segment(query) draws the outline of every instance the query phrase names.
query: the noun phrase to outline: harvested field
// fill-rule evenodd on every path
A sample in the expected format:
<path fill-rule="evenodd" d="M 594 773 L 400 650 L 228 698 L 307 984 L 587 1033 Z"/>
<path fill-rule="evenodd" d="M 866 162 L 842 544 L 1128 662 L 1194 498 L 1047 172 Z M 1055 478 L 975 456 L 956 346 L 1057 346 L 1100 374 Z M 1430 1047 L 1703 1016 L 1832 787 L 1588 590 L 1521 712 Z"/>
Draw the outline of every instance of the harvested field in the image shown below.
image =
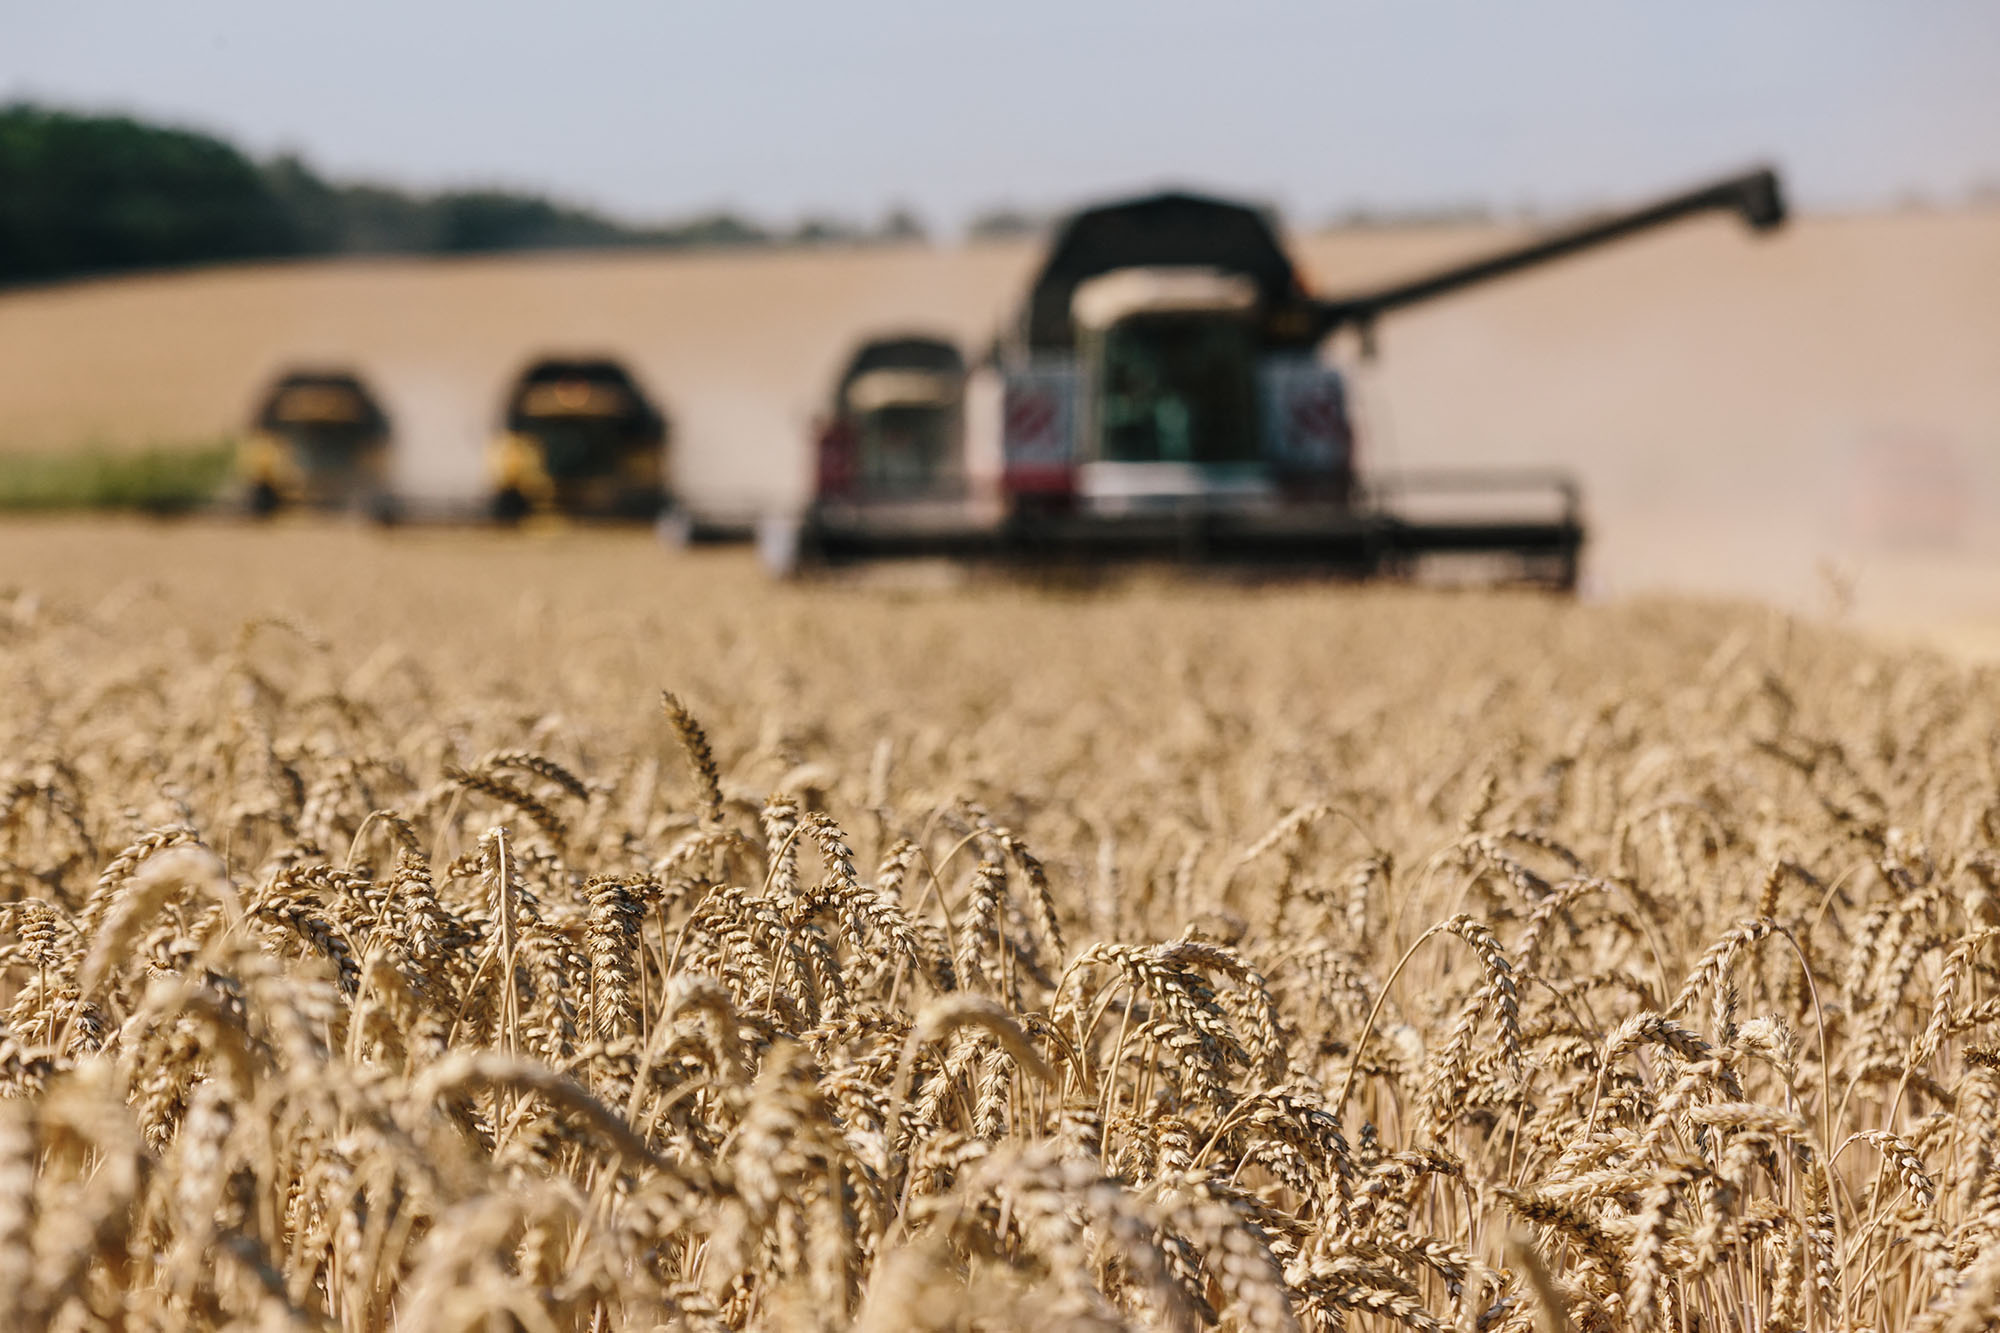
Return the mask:
<path fill-rule="evenodd" d="M 1755 597 L 1822 614 L 1841 604 L 1875 627 L 1963 630 L 1990 645 L 2000 618 L 2000 385 L 2000 210 L 1802 218 L 1771 238 L 1751 238 L 1729 218 L 1698 221 L 1385 320 L 1379 361 L 1355 367 L 1366 466 L 1545 464 L 1572 468 L 1583 481 L 1592 529 L 1586 587 L 1611 596 L 1666 588 Z M 696 502 L 728 509 L 795 503 L 808 479 L 804 442 L 834 373 L 857 337 L 887 329 L 931 327 L 981 345 L 1016 306 L 1039 251 L 1023 242 L 965 247 L 748 253 L 559 255 L 251 266 L 0 293 L 0 451 L 183 443 L 239 428 L 265 378 L 297 359 L 354 363 L 372 378 L 397 422 L 402 483 L 417 493 L 474 495 L 505 384 L 528 358 L 549 349 L 604 350 L 625 358 L 674 417 L 677 480 Z M 1296 256 L 1316 287 L 1335 292 L 1404 276 L 1513 240 L 1516 229 L 1441 227 L 1296 236 Z"/>
<path fill-rule="evenodd" d="M 10 1328 L 731 1328 L 1968 1329 L 2000 1309 L 2000 828 L 1993 762 L 2000 677 L 1739 605 L 1659 600 L 1594 607 L 1524 596 L 1139 584 L 1108 592 L 768 585 L 742 556 L 666 556 L 636 536 L 374 534 L 45 523 L 0 527 L 0 985 L 0 1296 Z"/>

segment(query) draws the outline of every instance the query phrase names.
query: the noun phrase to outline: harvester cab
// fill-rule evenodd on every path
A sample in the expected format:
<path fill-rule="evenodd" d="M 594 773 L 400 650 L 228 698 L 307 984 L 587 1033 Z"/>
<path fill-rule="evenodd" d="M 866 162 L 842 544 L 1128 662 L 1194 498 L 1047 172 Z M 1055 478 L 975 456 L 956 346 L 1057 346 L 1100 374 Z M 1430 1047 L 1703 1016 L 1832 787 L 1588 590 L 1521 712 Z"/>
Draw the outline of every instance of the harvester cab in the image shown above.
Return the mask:
<path fill-rule="evenodd" d="M 1114 515 L 1264 507 L 1287 497 L 1345 500 L 1352 454 L 1343 386 L 1337 371 L 1316 359 L 1310 303 L 1268 221 L 1252 208 L 1191 195 L 1164 194 L 1084 211 L 1063 228 L 1034 283 L 1018 326 L 1000 348 L 1005 379 L 1002 492 L 1017 513 Z"/>
<path fill-rule="evenodd" d="M 829 409 L 816 434 L 816 494 L 828 500 L 862 497 L 901 500 L 948 499 L 962 493 L 965 479 L 963 427 L 966 364 L 957 346 L 942 337 L 918 334 L 871 338 L 854 351 L 837 382 Z"/>
<path fill-rule="evenodd" d="M 237 463 L 245 510 L 260 517 L 287 507 L 328 509 L 359 508 L 380 519 L 390 516 L 393 503 L 389 487 L 389 422 L 378 402 L 354 372 L 337 369 L 297 369 L 279 376 L 262 395 L 253 414 L 252 430 L 239 449 Z"/>
<path fill-rule="evenodd" d="M 984 525 L 891 525 L 868 513 L 816 504 L 800 527 L 801 560 L 826 562 L 922 554 L 1070 565 L 1124 559 L 1318 570 L 1361 576 L 1404 573 L 1434 554 L 1497 558 L 1507 575 L 1562 587 L 1573 587 L 1584 534 L 1575 481 L 1548 470 L 1360 476 L 1343 377 L 1319 352 L 1335 331 L 1354 328 L 1369 347 L 1377 319 L 1399 309 L 1700 213 L 1733 211 L 1758 231 L 1779 225 L 1785 212 L 1776 176 L 1761 169 L 1559 232 L 1406 282 L 1329 299 L 1307 291 L 1264 213 L 1233 202 L 1169 192 L 1081 211 L 1059 230 L 1016 324 L 998 345 L 1001 521 Z M 1543 498 L 1512 513 L 1468 496 L 1510 497 L 1531 490 Z"/>
<path fill-rule="evenodd" d="M 502 432 L 489 451 L 490 507 L 495 518 L 514 521 L 532 513 L 551 512 L 584 517 L 654 519 L 668 502 L 664 460 L 667 432 L 664 416 L 620 362 L 601 358 L 544 358 L 529 365 L 516 380 L 505 402 Z"/>

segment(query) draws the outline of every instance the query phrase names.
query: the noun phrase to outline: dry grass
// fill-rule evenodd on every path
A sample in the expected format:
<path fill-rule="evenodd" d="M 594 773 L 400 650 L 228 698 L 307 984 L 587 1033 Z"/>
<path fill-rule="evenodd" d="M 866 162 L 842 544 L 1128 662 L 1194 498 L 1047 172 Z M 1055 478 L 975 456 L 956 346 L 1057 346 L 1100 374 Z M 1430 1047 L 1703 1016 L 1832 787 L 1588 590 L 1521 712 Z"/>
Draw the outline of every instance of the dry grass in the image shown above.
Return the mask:
<path fill-rule="evenodd" d="M 628 539 L 375 538 L 317 530 L 239 533 L 41 525 L 0 532 L 0 849 L 0 1295 L 9 1328 L 860 1328 L 1977 1329 L 2000 1311 L 2000 945 L 1996 679 L 1733 607 L 1664 603 L 1590 609 L 1523 598 L 1149 587 L 1096 596 L 768 588 L 738 560 L 666 557 Z"/>

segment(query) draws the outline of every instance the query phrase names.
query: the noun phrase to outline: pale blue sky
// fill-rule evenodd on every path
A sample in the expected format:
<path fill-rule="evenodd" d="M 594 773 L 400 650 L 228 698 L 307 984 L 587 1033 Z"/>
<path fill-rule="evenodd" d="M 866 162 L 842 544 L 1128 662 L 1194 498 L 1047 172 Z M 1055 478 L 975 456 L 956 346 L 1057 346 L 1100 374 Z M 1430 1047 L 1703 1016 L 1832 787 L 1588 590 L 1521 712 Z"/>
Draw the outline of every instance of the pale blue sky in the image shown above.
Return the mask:
<path fill-rule="evenodd" d="M 782 220 L 813 209 L 870 217 L 899 200 L 946 228 L 992 202 L 1050 207 L 1137 185 L 1180 181 L 1272 199 L 1304 222 L 1359 204 L 1404 208 L 1473 200 L 1558 207 L 1639 194 L 1763 157 L 1776 158 L 1807 205 L 1871 207 L 1913 191 L 1951 200 L 1977 181 L 2000 182 L 2000 4 L 1990 0 L 1659 0 L 1362 0 L 1325 4 L 1033 1 L 977 6 L 893 2 L 677 4 L 650 0 L 340 0 L 0 0 L 0 97 L 132 110 L 226 133 L 259 152 L 296 148 L 327 172 L 423 185 L 500 183 L 549 190 L 628 215 L 656 218 L 723 204 Z"/>

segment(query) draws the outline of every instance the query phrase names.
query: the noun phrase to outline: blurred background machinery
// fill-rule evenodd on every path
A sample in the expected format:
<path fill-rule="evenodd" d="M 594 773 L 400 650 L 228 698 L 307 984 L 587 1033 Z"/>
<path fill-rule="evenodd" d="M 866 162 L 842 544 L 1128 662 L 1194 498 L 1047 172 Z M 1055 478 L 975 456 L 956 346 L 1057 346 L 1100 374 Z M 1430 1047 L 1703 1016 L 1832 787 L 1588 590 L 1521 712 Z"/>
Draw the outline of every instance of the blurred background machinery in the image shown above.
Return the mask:
<path fill-rule="evenodd" d="M 497 520 L 512 521 L 540 511 L 597 518 L 656 519 L 670 502 L 666 468 L 668 429 L 665 417 L 622 363 L 607 357 L 543 357 L 526 366 L 510 389 L 503 410 L 503 431 L 489 449 L 490 511 Z"/>
<path fill-rule="evenodd" d="M 1528 469 L 1363 475 L 1342 373 L 1319 354 L 1334 333 L 1353 329 L 1370 355 L 1381 316 L 1702 213 L 1732 211 L 1758 231 L 1779 226 L 1786 213 L 1776 174 L 1764 168 L 1536 237 L 1520 245 L 1378 289 L 1325 298 L 1307 290 L 1265 214 L 1240 203 L 1176 192 L 1084 209 L 1059 228 L 1016 322 L 997 343 L 985 372 L 999 381 L 984 407 L 966 409 L 941 379 L 927 407 L 888 397 L 888 384 L 915 395 L 915 367 L 874 368 L 865 345 L 837 390 L 835 424 L 818 438 L 817 488 L 792 547 L 804 565 L 905 557 L 1071 564 L 1132 560 L 1313 570 L 1360 576 L 1405 573 L 1436 556 L 1484 559 L 1498 576 L 1573 588 L 1584 536 L 1577 483 L 1562 472 Z M 964 502 L 964 429 L 952 425 L 964 411 L 995 415 L 1001 458 L 997 514 Z M 872 376 L 884 376 L 881 400 L 851 401 Z M 927 421 L 922 441 L 900 424 Z M 951 358 L 923 343 L 940 366 Z"/>
<path fill-rule="evenodd" d="M 383 522 L 395 518 L 396 508 L 390 485 L 390 423 L 376 398 L 355 371 L 339 368 L 297 368 L 280 375 L 261 398 L 253 414 L 251 431 L 240 446 L 237 464 L 243 508 L 260 517 L 289 507 L 362 511 Z"/>

